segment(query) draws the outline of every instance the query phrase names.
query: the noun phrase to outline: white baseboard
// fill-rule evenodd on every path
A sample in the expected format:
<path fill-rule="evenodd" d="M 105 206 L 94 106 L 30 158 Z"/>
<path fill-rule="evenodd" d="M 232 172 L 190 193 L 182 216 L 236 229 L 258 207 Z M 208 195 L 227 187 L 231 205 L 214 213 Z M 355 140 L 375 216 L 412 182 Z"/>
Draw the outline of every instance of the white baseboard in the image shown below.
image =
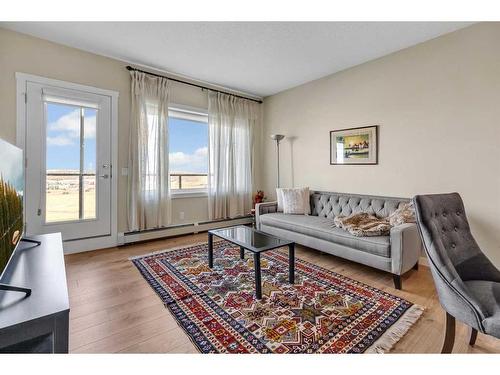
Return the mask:
<path fill-rule="evenodd" d="M 242 218 L 210 222 L 181 225 L 174 226 L 163 229 L 144 231 L 145 232 L 119 233 L 117 239 L 111 236 L 90 238 L 78 240 L 64 241 L 63 244 L 65 254 L 72 254 L 114 247 L 126 244 L 130 244 L 135 242 L 151 240 L 181 235 L 188 234 L 193 234 L 219 228 L 237 225 L 251 224 L 253 219 L 251 216 Z"/>
<path fill-rule="evenodd" d="M 112 236 L 101 237 L 89 238 L 77 240 L 65 241 L 63 242 L 64 254 L 73 254 L 77 253 L 90 251 L 107 248 L 114 247 L 118 245 L 117 239 Z"/>
<path fill-rule="evenodd" d="M 135 242 L 151 240 L 181 235 L 188 234 L 193 234 L 219 228 L 237 225 L 251 224 L 253 219 L 251 216 L 242 218 L 219 221 L 172 226 L 164 229 L 152 230 L 141 232 L 123 233 L 118 233 L 118 239 L 111 236 L 90 238 L 68 241 L 63 242 L 64 254 L 72 254 L 114 247 Z"/>
<path fill-rule="evenodd" d="M 211 222 L 189 224 L 174 226 L 163 229 L 153 230 L 140 232 L 120 233 L 118 235 L 118 241 L 119 245 L 134 243 L 135 242 L 151 240 L 187 234 L 193 234 L 206 231 L 213 229 L 237 225 L 251 224 L 253 219 L 252 217 L 247 217 L 235 219 Z"/>

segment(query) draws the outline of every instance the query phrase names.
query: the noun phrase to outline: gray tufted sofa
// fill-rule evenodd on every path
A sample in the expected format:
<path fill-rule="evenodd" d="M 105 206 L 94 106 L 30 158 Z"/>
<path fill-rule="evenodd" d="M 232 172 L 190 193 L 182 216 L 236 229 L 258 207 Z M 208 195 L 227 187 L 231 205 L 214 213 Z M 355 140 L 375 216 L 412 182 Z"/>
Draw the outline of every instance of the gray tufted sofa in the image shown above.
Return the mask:
<path fill-rule="evenodd" d="M 363 237 L 356 237 L 344 230 L 337 228 L 334 223 L 334 217 L 341 215 L 347 216 L 353 213 L 363 212 L 373 214 L 379 217 L 386 217 L 396 210 L 400 204 L 408 202 L 408 199 L 314 191 L 310 194 L 311 215 L 290 215 L 277 212 L 277 202 L 265 202 L 256 205 L 256 221 L 257 229 L 267 233 L 294 241 L 299 244 L 392 273 L 396 289 L 401 289 L 401 275 L 417 265 L 421 250 L 421 243 L 416 224 L 405 224 L 392 228 L 389 236 Z"/>

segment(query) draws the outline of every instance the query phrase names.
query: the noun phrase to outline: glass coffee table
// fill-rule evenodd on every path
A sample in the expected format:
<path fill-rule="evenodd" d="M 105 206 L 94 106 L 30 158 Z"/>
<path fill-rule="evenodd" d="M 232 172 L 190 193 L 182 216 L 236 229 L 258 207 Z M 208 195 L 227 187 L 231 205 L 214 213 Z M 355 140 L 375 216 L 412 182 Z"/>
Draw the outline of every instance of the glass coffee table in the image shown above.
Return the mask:
<path fill-rule="evenodd" d="M 208 232 L 208 259 L 209 267 L 213 269 L 213 235 L 221 238 L 240 247 L 240 259 L 244 259 L 245 255 L 245 250 L 252 252 L 254 259 L 255 281 L 256 299 L 262 299 L 261 276 L 260 254 L 266 251 L 275 249 L 284 246 L 288 246 L 289 252 L 289 282 L 294 285 L 295 279 L 295 243 L 290 241 L 273 236 L 246 226 L 235 226 L 225 228 L 210 230 Z"/>

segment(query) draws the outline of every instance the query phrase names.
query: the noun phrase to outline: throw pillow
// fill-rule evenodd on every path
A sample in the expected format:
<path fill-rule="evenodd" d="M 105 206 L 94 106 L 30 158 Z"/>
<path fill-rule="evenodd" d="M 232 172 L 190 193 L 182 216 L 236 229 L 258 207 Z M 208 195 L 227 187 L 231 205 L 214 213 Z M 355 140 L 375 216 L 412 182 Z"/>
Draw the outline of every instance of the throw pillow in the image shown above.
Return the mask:
<path fill-rule="evenodd" d="M 277 204 L 277 212 L 283 212 L 283 197 L 282 188 L 276 188 Z"/>
<path fill-rule="evenodd" d="M 281 189 L 282 193 L 283 205 L 283 212 L 286 214 L 293 214 L 310 215 L 310 203 L 309 188 L 293 189 Z"/>
<path fill-rule="evenodd" d="M 405 203 L 400 205 L 398 209 L 391 214 L 388 218 L 391 226 L 396 226 L 401 225 L 407 223 L 415 223 L 415 210 L 412 202 L 408 202 L 410 203 Z"/>
<path fill-rule="evenodd" d="M 358 237 L 373 236 L 382 236 L 389 235 L 391 227 L 387 219 L 380 219 L 373 215 L 366 213 L 358 213 L 347 217 L 343 216 L 338 216 L 334 218 L 334 224 L 339 228 L 346 230 L 351 234 Z"/>

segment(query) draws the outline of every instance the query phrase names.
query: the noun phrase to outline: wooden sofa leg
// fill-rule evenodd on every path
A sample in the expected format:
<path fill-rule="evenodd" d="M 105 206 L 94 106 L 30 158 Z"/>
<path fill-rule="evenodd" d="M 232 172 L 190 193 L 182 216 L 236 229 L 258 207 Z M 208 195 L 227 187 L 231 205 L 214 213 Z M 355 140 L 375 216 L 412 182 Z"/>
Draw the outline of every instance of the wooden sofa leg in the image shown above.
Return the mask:
<path fill-rule="evenodd" d="M 446 313 L 446 328 L 444 340 L 441 352 L 443 354 L 447 354 L 452 353 L 455 337 L 455 318 L 447 312 Z"/>
<path fill-rule="evenodd" d="M 469 343 L 470 346 L 474 346 L 475 343 L 477 338 L 478 332 L 476 329 L 472 328 L 471 329 L 471 333 Z"/>
<path fill-rule="evenodd" d="M 393 274 L 393 280 L 395 289 L 400 290 L 402 289 L 402 283 L 401 276 L 399 275 Z"/>

